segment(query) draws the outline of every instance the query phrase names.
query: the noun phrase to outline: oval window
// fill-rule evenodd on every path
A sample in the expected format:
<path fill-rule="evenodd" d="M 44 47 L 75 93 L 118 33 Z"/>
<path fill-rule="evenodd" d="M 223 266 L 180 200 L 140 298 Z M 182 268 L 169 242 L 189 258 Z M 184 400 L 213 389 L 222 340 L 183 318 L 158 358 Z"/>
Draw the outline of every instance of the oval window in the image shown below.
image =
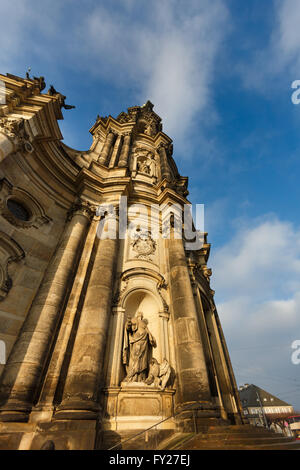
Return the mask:
<path fill-rule="evenodd" d="M 10 212 L 18 219 L 24 221 L 29 221 L 31 216 L 29 212 L 22 204 L 17 201 L 13 199 L 8 199 L 7 202 L 7 206 Z"/>

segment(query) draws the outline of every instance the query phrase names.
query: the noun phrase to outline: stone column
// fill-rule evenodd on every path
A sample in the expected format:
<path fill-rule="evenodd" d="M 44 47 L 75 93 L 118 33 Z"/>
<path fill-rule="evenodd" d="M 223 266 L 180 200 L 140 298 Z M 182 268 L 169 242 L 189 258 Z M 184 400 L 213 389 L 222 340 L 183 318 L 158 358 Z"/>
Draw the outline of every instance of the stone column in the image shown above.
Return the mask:
<path fill-rule="evenodd" d="M 215 359 L 212 346 L 211 337 L 211 331 L 208 331 L 206 316 L 204 310 L 200 292 L 198 285 L 194 283 L 194 293 L 198 306 L 199 320 L 201 324 L 203 333 L 205 337 L 205 346 L 207 349 L 207 353 L 209 356 L 209 360 L 211 364 L 212 371 L 216 389 L 219 401 L 220 411 L 221 417 L 225 420 L 229 419 L 228 418 L 224 405 L 219 380 Z"/>
<path fill-rule="evenodd" d="M 129 133 L 127 134 L 125 134 L 120 157 L 118 165 L 120 167 L 126 167 L 128 164 L 128 160 L 130 148 L 131 140 L 131 134 Z"/>
<path fill-rule="evenodd" d="M 64 390 L 62 402 L 55 415 L 56 419 L 95 419 L 100 409 L 99 400 L 104 358 L 107 339 L 109 320 L 111 313 L 112 290 L 117 260 L 119 241 L 117 232 L 116 238 L 96 239 L 92 256 L 94 264 L 90 267 L 91 272 L 73 350 Z M 105 222 L 109 225 L 109 216 Z"/>
<path fill-rule="evenodd" d="M 49 351 L 58 326 L 62 309 L 72 276 L 73 271 L 76 265 L 86 233 L 90 218 L 90 207 L 79 202 L 74 208 L 72 215 L 62 235 L 58 246 L 49 264 L 39 289 L 28 313 L 20 334 L 14 346 L 4 370 L 2 378 L 2 385 L 4 404 L 0 410 L 0 420 L 7 421 L 26 420 L 31 409 Z"/>
<path fill-rule="evenodd" d="M 94 217 L 89 228 L 72 288 L 64 314 L 60 330 L 51 359 L 43 385 L 37 406 L 34 408 L 37 412 L 42 411 L 44 416 L 52 416 L 53 402 L 66 353 L 69 340 L 77 311 L 84 282 L 96 235 L 99 218 Z"/>
<path fill-rule="evenodd" d="M 187 404 L 196 403 L 211 403 L 211 396 L 202 343 L 199 330 L 198 321 L 191 283 L 187 265 L 183 239 L 174 239 L 166 240 L 169 257 L 170 283 L 175 340 L 176 358 L 177 368 L 176 372 L 179 385 L 179 394 L 177 400 L 177 404 L 180 408 Z M 171 234 L 174 238 L 174 229 Z"/>
<path fill-rule="evenodd" d="M 243 420 L 242 408 L 240 402 L 240 400 L 233 371 L 221 325 L 214 305 L 213 305 L 207 317 L 208 326 L 211 334 L 210 336 L 212 343 L 214 346 L 214 355 L 216 359 L 216 366 L 218 367 L 219 371 L 221 386 L 223 394 L 223 400 L 228 413 L 233 413 L 236 424 L 240 424 Z"/>
<path fill-rule="evenodd" d="M 106 140 L 100 155 L 98 159 L 98 163 L 103 164 L 101 165 L 106 165 L 115 137 L 115 133 L 111 130 L 107 133 Z"/>
<path fill-rule="evenodd" d="M 110 168 L 112 168 L 116 166 L 116 162 L 120 153 L 121 148 L 122 146 L 123 136 L 120 134 L 119 134 L 116 139 L 113 150 L 111 156 L 108 166 Z"/>
<path fill-rule="evenodd" d="M 168 162 L 167 153 L 167 146 L 164 144 L 160 144 L 157 150 L 160 156 L 161 175 L 162 179 L 167 179 L 165 180 L 171 181 L 172 177 L 170 169 Z"/>

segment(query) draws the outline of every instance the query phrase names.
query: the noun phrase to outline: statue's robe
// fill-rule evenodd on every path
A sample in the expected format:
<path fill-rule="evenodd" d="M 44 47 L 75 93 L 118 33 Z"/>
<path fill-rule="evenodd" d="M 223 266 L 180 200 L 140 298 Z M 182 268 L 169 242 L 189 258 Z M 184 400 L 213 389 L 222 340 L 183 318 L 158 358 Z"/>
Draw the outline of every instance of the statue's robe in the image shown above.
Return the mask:
<path fill-rule="evenodd" d="M 127 375 L 124 381 L 143 381 L 146 379 L 150 361 L 152 356 L 152 345 L 156 345 L 155 339 L 147 328 L 146 328 L 141 331 L 140 329 L 133 333 L 126 331 L 125 330 L 123 352 L 123 361 L 127 366 Z"/>

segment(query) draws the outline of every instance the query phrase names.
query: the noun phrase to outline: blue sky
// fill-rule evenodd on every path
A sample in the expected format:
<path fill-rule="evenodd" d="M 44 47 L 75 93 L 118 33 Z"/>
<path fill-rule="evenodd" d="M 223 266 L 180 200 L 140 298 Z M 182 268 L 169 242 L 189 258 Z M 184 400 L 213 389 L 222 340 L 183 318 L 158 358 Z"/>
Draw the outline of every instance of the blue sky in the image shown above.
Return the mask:
<path fill-rule="evenodd" d="M 88 130 L 93 124 L 98 114 L 116 116 L 127 107 L 144 104 L 149 98 L 155 105 L 155 110 L 163 119 L 164 130 L 174 141 L 174 157 L 182 175 L 189 176 L 190 202 L 205 204 L 206 226 L 212 246 L 210 262 L 213 272 L 211 281 L 238 384 L 253 383 L 291 403 L 300 410 L 300 366 L 291 363 L 292 342 L 300 338 L 300 228 L 299 199 L 300 107 L 291 103 L 292 82 L 300 78 L 300 2 L 296 0 L 213 0 L 152 0 L 70 1 L 2 0 L 1 7 L 5 21 L 1 28 L 0 72 L 24 76 L 29 66 L 33 76 L 45 76 L 46 82 L 67 96 L 67 103 L 76 105 L 76 109 L 64 112 L 65 120 L 60 123 L 66 144 L 82 150 L 90 147 L 91 139 Z"/>

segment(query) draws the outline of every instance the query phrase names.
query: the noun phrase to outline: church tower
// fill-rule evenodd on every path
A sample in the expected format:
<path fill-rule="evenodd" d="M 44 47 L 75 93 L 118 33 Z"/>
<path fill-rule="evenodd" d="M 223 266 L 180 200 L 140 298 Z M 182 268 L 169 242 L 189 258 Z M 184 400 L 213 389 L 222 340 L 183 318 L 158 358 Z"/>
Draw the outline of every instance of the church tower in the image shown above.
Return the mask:
<path fill-rule="evenodd" d="M 39 449 L 49 441 L 58 449 L 83 449 L 108 448 L 154 426 L 161 431 L 161 439 L 179 430 L 187 430 L 196 423 L 200 425 L 242 424 L 243 419 L 233 372 L 210 284 L 211 271 L 207 266 L 210 249 L 206 234 L 195 231 L 188 207 L 188 178 L 180 175 L 173 157 L 172 141 L 162 130 L 161 118 L 154 112 L 152 102 L 130 108 L 116 117 L 99 117 L 90 130 L 93 140 L 89 151 L 78 151 L 63 144 L 57 120 L 62 119 L 62 108 L 69 109 L 64 96 L 52 87 L 45 94 L 43 77 L 31 79 L 0 75 L 5 87 L 5 100 L 0 110 L 0 338 L 6 349 L 5 363 L 1 365 L 0 448 L 15 449 Z"/>

